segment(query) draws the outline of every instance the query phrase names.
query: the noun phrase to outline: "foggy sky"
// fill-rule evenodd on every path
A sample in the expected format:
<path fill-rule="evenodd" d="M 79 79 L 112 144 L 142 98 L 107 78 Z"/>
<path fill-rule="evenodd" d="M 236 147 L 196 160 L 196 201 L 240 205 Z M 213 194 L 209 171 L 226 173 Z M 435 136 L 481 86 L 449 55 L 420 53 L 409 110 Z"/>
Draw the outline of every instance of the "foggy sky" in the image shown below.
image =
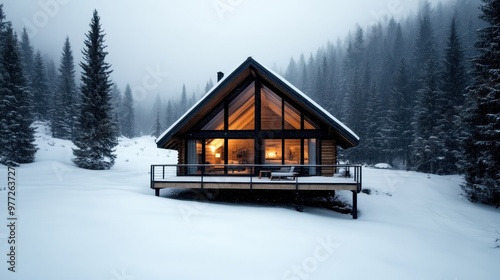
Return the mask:
<path fill-rule="evenodd" d="M 291 56 L 296 58 L 303 52 L 307 57 L 328 41 L 336 42 L 337 38 L 344 39 L 349 30 L 353 30 L 357 22 L 363 28 L 387 15 L 399 19 L 411 12 L 416 13 L 419 0 L 277 0 L 208 0 L 170 1 L 152 0 L 130 1 L 88 0 L 6 0 L 4 4 L 4 12 L 18 33 L 26 26 L 33 46 L 52 58 L 58 66 L 65 37 L 69 36 L 75 58 L 75 65 L 80 63 L 83 44 L 94 9 L 98 10 L 105 33 L 108 55 L 106 61 L 112 65 L 112 78 L 122 91 L 127 83 L 131 85 L 136 101 L 152 99 L 159 93 L 163 96 L 179 96 L 184 82 L 190 96 L 193 91 L 201 92 L 210 77 L 215 83 L 217 71 L 230 72 L 249 56 L 277 70 L 286 68 Z M 80 70 L 77 65 L 77 75 L 79 82 Z"/>

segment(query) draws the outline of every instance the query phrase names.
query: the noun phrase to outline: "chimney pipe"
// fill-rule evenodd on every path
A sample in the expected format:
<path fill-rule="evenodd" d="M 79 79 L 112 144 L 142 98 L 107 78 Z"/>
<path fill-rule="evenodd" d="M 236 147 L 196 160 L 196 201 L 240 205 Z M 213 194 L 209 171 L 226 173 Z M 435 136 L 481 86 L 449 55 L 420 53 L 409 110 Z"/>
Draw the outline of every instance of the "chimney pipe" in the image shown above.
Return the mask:
<path fill-rule="evenodd" d="M 218 72 L 217 73 L 217 82 L 218 82 L 224 77 L 224 73 L 220 71 Z"/>

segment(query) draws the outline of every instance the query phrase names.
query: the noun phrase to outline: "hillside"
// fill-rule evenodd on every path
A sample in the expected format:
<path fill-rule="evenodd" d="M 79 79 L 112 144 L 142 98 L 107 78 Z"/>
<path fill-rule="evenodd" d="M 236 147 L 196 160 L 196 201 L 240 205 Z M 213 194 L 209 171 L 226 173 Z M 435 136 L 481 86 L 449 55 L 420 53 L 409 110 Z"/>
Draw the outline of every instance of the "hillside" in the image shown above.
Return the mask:
<path fill-rule="evenodd" d="M 107 171 L 93 171 L 76 168 L 72 162 L 72 142 L 50 138 L 44 126 L 39 125 L 36 136 L 39 149 L 35 163 L 23 165 L 18 168 L 16 201 L 17 221 L 17 262 L 15 274 L 7 270 L 7 217 L 6 192 L 2 187 L 0 205 L 0 251 L 3 257 L 0 267 L 0 279 L 259 279 L 499 279 L 500 240 L 500 209 L 471 203 L 461 195 L 461 176 L 442 176 L 382 169 L 363 168 L 364 188 L 372 190 L 370 195 L 363 193 L 358 196 L 360 213 L 358 220 L 352 220 L 351 216 L 308 206 L 302 214 L 289 206 L 272 206 L 255 203 L 238 204 L 174 199 L 167 197 L 155 197 L 149 186 L 149 165 L 155 163 L 171 163 L 176 161 L 177 152 L 157 149 L 153 138 L 120 139 L 115 167 Z M 7 182 L 7 167 L 1 166 L 0 182 Z M 349 202 L 350 193 L 339 191 L 340 198 Z"/>

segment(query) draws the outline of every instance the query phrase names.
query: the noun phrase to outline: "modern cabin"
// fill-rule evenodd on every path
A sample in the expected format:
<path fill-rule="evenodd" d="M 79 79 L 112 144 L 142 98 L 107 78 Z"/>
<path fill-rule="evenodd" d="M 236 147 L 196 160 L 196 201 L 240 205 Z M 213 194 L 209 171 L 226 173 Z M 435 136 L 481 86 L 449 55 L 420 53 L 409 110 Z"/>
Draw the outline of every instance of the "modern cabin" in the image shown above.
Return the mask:
<path fill-rule="evenodd" d="M 174 166 L 152 166 L 151 175 L 151 186 L 159 196 L 159 189 L 179 187 L 190 188 L 232 188 L 243 189 L 247 188 L 305 190 L 332 190 L 345 189 L 352 190 L 354 194 L 361 191 L 361 168 L 357 166 L 337 166 L 337 153 L 338 147 L 345 149 L 356 146 L 359 142 L 358 136 L 319 105 L 276 73 L 250 57 L 225 78 L 219 73 L 220 79 L 216 85 L 157 139 L 158 148 L 178 150 L 178 164 Z M 272 172 L 277 172 L 281 168 L 281 174 L 290 176 L 273 176 L 278 179 L 282 178 L 291 180 L 272 180 Z M 294 171 L 289 174 L 283 173 L 285 167 Z M 342 176 L 350 180 L 339 181 Z M 329 179 L 321 181 L 320 177 Z"/>

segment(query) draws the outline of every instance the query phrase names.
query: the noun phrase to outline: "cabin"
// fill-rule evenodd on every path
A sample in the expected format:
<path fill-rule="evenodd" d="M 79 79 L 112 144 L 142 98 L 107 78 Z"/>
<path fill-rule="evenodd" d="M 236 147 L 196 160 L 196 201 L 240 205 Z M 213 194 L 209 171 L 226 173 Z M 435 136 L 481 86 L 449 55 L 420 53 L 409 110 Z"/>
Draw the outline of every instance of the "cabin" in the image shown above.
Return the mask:
<path fill-rule="evenodd" d="M 219 71 L 217 84 L 159 137 L 156 143 L 158 148 L 178 150 L 178 163 L 174 165 L 151 165 L 151 187 L 158 197 L 160 189 L 168 188 L 217 189 L 244 189 L 289 190 L 298 192 L 348 190 L 353 191 L 353 218 L 357 215 L 357 195 L 361 190 L 361 167 L 353 165 L 338 165 L 337 151 L 339 147 L 346 149 L 358 145 L 359 137 L 346 126 L 315 102 L 276 73 L 249 57 L 231 73 L 225 77 Z"/>

